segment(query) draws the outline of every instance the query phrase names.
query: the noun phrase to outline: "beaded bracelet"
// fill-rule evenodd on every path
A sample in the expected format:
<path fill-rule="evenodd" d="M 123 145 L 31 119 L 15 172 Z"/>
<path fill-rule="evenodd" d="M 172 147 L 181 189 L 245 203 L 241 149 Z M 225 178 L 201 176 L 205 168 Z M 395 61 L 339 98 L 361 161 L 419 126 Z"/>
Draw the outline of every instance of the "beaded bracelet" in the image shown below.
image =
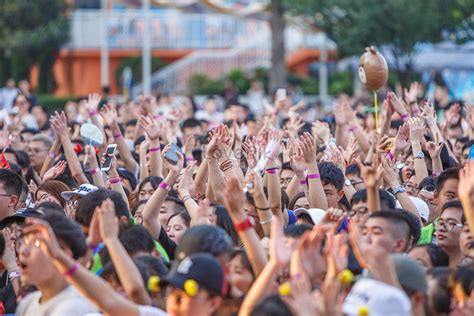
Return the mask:
<path fill-rule="evenodd" d="M 68 277 L 73 275 L 79 268 L 79 263 L 77 262 L 75 262 L 67 271 L 62 274 L 67 277 Z"/>
<path fill-rule="evenodd" d="M 147 151 L 150 153 L 158 152 L 162 149 L 159 147 L 153 147 L 155 148 L 151 148 Z"/>
<path fill-rule="evenodd" d="M 320 178 L 320 174 L 318 173 L 314 173 L 316 174 L 310 174 L 306 177 L 309 179 L 316 179 Z"/>

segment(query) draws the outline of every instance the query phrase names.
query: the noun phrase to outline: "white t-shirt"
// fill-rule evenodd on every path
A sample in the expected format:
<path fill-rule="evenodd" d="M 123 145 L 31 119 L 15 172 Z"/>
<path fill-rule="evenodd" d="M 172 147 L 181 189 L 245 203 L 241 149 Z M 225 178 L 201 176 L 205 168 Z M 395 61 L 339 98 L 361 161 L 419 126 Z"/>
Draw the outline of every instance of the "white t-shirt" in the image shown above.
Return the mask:
<path fill-rule="evenodd" d="M 20 301 L 15 314 L 28 316 L 31 315 L 40 316 L 44 315 L 51 316 L 64 316 L 82 315 L 90 313 L 96 313 L 97 309 L 93 304 L 80 294 L 76 289 L 71 286 L 67 286 L 64 290 L 59 293 L 54 297 L 46 302 L 40 304 L 41 292 L 37 291 L 29 294 Z"/>
<path fill-rule="evenodd" d="M 168 314 L 164 311 L 156 307 L 143 305 L 138 305 L 138 310 L 139 316 L 167 316 Z M 88 314 L 84 316 L 102 316 L 105 314 L 95 313 L 93 314 Z"/>

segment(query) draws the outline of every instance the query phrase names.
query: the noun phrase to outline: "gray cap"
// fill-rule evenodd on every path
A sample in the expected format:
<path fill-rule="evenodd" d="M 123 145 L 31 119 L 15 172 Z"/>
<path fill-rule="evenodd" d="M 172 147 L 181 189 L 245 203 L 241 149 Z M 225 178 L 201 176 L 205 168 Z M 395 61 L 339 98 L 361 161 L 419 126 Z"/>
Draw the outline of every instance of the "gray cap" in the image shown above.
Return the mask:
<path fill-rule="evenodd" d="M 427 284 L 426 273 L 425 271 L 418 262 L 414 260 L 403 254 L 391 254 L 390 257 L 395 267 L 396 272 L 400 283 L 404 288 L 419 292 L 427 293 L 428 288 Z"/>

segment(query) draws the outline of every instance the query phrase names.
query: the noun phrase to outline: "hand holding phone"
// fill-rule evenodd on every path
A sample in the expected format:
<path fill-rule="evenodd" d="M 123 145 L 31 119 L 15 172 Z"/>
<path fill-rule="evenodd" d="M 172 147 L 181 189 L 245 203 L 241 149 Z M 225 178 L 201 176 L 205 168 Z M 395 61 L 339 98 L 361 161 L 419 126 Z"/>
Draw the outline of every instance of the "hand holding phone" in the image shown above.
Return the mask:
<path fill-rule="evenodd" d="M 278 89 L 276 93 L 276 100 L 279 101 L 285 101 L 287 97 L 287 93 L 286 89 Z"/>
<path fill-rule="evenodd" d="M 182 156 L 184 156 L 180 149 L 176 144 L 172 143 L 170 143 L 170 149 L 166 152 L 165 157 L 165 158 L 170 164 L 175 165 L 177 164 L 179 160 L 178 153 Z"/>
<path fill-rule="evenodd" d="M 101 168 L 101 171 L 106 172 L 108 172 L 110 169 L 113 157 L 114 157 L 117 146 L 117 144 L 111 144 L 109 145 L 108 146 L 105 155 L 105 160 Z"/>

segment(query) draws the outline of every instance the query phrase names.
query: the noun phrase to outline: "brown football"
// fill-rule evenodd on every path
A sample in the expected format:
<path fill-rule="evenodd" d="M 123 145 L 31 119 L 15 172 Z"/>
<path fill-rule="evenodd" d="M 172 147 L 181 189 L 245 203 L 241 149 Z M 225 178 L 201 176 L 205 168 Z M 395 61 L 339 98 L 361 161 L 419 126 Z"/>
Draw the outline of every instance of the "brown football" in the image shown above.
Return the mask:
<path fill-rule="evenodd" d="M 388 67 L 385 58 L 381 54 L 377 52 L 375 47 L 371 46 L 370 48 L 366 48 L 366 52 L 362 55 L 359 61 L 359 76 L 360 80 L 364 83 L 369 90 L 376 91 L 386 84 L 388 77 Z"/>

